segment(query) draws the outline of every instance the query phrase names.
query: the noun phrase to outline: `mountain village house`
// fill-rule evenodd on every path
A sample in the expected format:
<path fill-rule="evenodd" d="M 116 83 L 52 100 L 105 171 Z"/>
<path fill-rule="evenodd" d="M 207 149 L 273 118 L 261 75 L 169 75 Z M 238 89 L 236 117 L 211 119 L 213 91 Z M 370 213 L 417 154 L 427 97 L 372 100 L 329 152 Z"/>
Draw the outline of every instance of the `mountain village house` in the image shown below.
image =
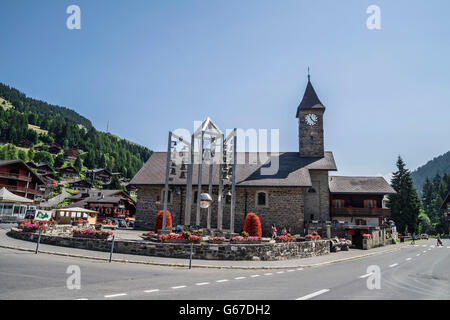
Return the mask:
<path fill-rule="evenodd" d="M 40 187 L 45 184 L 41 177 L 37 174 L 22 160 L 0 160 L 0 188 L 4 187 L 9 191 L 21 197 L 24 197 L 32 200 L 36 200 L 42 197 L 43 193 Z"/>

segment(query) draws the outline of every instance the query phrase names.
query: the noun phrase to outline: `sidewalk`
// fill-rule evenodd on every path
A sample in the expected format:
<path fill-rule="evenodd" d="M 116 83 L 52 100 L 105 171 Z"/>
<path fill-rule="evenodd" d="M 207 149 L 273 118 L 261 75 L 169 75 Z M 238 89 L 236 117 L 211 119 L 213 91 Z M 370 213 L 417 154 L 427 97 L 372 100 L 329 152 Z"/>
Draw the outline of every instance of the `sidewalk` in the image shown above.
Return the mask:
<path fill-rule="evenodd" d="M 411 246 L 409 243 L 376 248 L 369 250 L 363 250 L 351 249 L 348 251 L 337 252 L 322 256 L 308 258 L 276 261 L 239 261 L 217 260 L 192 260 L 192 268 L 198 268 L 237 269 L 282 269 L 303 268 L 312 267 L 336 263 L 345 261 L 359 259 L 370 256 L 396 251 Z M 135 255 L 114 253 L 112 261 L 116 262 L 145 264 L 152 265 L 172 267 L 189 267 L 189 259 L 168 258 L 160 257 Z M 98 260 L 109 261 L 109 252 L 104 252 L 65 247 L 56 246 L 44 244 L 40 244 L 39 249 L 39 253 Z M 36 243 L 11 238 L 5 234 L 10 230 L 1 229 L 0 232 L 0 247 L 31 252 L 35 252 L 36 247 Z M 418 243 L 422 241 L 415 241 Z"/>

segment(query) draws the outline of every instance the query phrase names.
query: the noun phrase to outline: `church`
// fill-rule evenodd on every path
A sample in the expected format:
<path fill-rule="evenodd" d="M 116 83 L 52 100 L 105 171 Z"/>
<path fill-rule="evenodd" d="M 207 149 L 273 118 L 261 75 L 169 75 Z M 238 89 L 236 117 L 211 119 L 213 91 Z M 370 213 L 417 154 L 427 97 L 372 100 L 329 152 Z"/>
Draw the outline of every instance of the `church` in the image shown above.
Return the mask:
<path fill-rule="evenodd" d="M 267 166 L 266 156 L 248 152 L 237 152 L 238 163 L 236 167 L 236 195 L 234 221 L 234 232 L 241 232 L 246 214 L 254 211 L 260 218 L 264 237 L 270 235 L 272 223 L 280 230 L 284 227 L 292 234 L 306 234 L 316 230 L 324 236 L 340 231 L 357 228 L 370 229 L 378 228 L 390 214 L 389 209 L 384 207 L 384 197 L 395 192 L 383 177 L 351 177 L 333 176 L 329 174 L 338 170 L 332 152 L 324 150 L 324 134 L 323 121 L 326 109 L 317 95 L 308 75 L 308 81 L 303 97 L 296 111 L 298 122 L 298 152 L 280 152 L 278 156 L 279 170 L 275 175 L 261 175 L 261 168 Z M 157 212 L 163 209 L 163 201 L 167 152 L 155 152 L 129 183 L 137 188 L 136 226 L 145 229 L 153 229 Z M 170 181 L 168 197 L 168 209 L 172 215 L 173 225 L 184 225 L 184 216 L 186 193 L 186 178 L 178 174 Z M 222 228 L 226 230 L 230 225 L 230 197 L 225 197 Z M 213 228 L 217 225 L 217 201 L 213 201 L 212 208 L 211 224 Z M 206 190 L 208 184 L 207 177 L 207 168 L 203 165 L 202 176 L 202 186 Z M 218 187 L 218 179 L 213 178 L 213 195 L 217 197 Z M 202 211 L 200 226 L 206 226 L 206 210 Z M 197 196 L 193 196 L 192 211 L 195 211 Z M 214 165 L 213 171 L 218 172 L 218 165 Z M 199 173 L 194 171 L 194 182 Z M 193 192 L 197 192 L 194 185 Z"/>

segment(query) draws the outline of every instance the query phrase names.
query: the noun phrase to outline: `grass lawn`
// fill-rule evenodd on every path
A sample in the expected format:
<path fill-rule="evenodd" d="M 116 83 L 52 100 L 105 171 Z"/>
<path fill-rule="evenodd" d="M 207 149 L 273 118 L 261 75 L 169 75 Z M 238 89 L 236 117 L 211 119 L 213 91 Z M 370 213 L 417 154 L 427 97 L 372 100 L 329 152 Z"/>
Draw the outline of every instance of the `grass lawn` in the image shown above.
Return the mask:
<path fill-rule="evenodd" d="M 46 130 L 41 129 L 39 126 L 35 126 L 35 125 L 28 124 L 28 128 L 35 131 L 40 134 L 48 134 L 48 131 Z"/>
<path fill-rule="evenodd" d="M 3 109 L 7 110 L 13 108 L 13 105 L 8 101 L 0 97 L 0 105 Z"/>

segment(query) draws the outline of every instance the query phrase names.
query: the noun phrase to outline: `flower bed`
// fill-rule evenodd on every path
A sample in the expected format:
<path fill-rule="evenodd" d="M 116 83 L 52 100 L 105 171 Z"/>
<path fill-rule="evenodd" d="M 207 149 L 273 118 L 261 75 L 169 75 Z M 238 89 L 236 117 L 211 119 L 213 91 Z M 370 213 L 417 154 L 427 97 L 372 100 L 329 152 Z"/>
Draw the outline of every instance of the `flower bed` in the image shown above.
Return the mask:
<path fill-rule="evenodd" d="M 48 227 L 44 224 L 38 224 L 27 222 L 22 222 L 24 223 L 19 224 L 18 228 L 23 230 L 25 232 L 35 232 L 39 230 L 45 231 L 47 228 Z"/>
<path fill-rule="evenodd" d="M 296 238 L 289 234 L 285 235 L 278 236 L 275 238 L 276 242 L 295 242 L 296 240 Z"/>
<path fill-rule="evenodd" d="M 100 239 L 107 239 L 114 234 L 113 233 L 112 231 L 100 231 L 92 229 L 75 229 L 71 232 L 73 232 L 73 237 L 87 238 Z"/>
<path fill-rule="evenodd" d="M 212 236 L 208 238 L 208 242 L 213 243 L 217 243 L 217 244 L 226 242 L 227 241 L 225 237 Z"/>
<path fill-rule="evenodd" d="M 319 240 L 321 239 L 320 235 L 316 234 L 317 235 L 311 234 L 309 234 L 305 236 L 305 239 L 308 241 L 315 240 Z"/>
<path fill-rule="evenodd" d="M 184 243 L 188 242 L 189 243 L 194 242 L 192 243 L 197 243 L 201 242 L 202 238 L 198 236 L 190 234 L 190 232 L 185 232 L 182 234 L 174 234 L 176 233 L 164 234 L 158 235 L 158 240 L 162 242 L 175 243 Z"/>
<path fill-rule="evenodd" d="M 261 238 L 259 237 L 250 236 L 246 237 L 242 236 L 233 236 L 230 241 L 231 243 L 242 244 L 254 244 L 261 243 Z"/>

